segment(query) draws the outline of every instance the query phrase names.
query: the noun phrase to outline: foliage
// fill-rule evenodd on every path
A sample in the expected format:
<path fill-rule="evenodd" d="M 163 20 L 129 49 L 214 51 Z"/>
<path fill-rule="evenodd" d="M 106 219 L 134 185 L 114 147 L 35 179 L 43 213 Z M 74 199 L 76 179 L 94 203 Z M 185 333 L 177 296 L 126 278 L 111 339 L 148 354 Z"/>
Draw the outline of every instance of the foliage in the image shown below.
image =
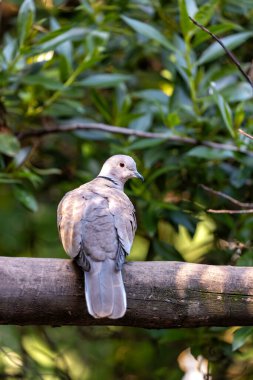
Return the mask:
<path fill-rule="evenodd" d="M 151 0 L 98 2 L 94 0 L 68 1 L 41 1 L 25 0 L 15 2 L 5 22 L 1 37 L 0 153 L 1 255 L 13 256 L 66 257 L 58 241 L 55 218 L 57 204 L 65 192 L 95 177 L 102 163 L 108 156 L 118 153 L 131 154 L 147 181 L 142 185 L 134 181 L 127 186 L 127 191 L 137 207 L 138 231 L 131 258 L 145 260 L 186 260 L 216 264 L 251 265 L 253 258 L 251 243 L 252 215 L 207 214 L 208 208 L 232 208 L 223 198 L 211 195 L 198 185 L 203 184 L 245 202 L 251 202 L 253 168 L 252 161 L 252 143 L 237 132 L 240 127 L 253 134 L 252 91 L 220 46 L 189 21 L 189 15 L 216 33 L 237 56 L 245 69 L 250 67 L 253 31 L 251 2 L 247 0 L 201 1 L 172 0 L 168 2 Z M 25 379 L 98 379 L 180 379 L 182 375 L 175 362 L 180 352 L 188 346 L 208 357 L 215 379 L 252 379 L 252 329 L 246 328 L 236 331 L 233 345 L 233 329 L 215 329 L 150 331 L 121 328 L 60 328 L 5 328 L 0 329 L 0 374 L 12 376 L 19 374 Z M 89 130 L 53 134 L 49 132 L 40 138 L 22 138 L 22 133 L 32 130 L 94 122 L 133 129 L 133 136 Z M 164 133 L 164 138 L 141 138 L 134 135 L 135 131 Z M 186 142 L 184 138 L 193 138 L 192 143 Z"/>

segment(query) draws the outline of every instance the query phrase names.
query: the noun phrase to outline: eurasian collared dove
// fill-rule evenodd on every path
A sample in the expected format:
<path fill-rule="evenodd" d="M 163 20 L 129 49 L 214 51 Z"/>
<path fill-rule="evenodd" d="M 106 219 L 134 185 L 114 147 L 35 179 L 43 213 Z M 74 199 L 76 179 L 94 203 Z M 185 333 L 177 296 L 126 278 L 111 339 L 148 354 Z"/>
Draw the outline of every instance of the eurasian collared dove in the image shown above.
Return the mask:
<path fill-rule="evenodd" d="M 121 270 L 125 260 L 125 256 L 129 254 L 137 227 L 134 207 L 124 191 L 124 183 L 133 176 L 144 180 L 137 170 L 135 161 L 129 156 L 123 155 L 114 155 L 105 162 L 98 176 L 93 180 L 67 193 L 60 202 L 57 212 L 57 220 L 59 233 L 64 249 L 68 255 L 75 259 L 78 265 L 83 269 L 85 276 L 85 293 L 88 312 L 95 318 L 103 318 L 107 317 L 113 319 L 121 318 L 126 313 L 126 295 Z"/>

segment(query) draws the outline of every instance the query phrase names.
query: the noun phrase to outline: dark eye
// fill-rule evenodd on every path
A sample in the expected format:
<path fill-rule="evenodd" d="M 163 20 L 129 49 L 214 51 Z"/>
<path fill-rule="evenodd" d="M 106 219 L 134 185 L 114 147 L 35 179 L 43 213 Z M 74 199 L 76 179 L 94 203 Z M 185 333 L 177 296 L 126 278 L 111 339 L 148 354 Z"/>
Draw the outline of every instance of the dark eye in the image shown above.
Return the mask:
<path fill-rule="evenodd" d="M 124 163 L 120 163 L 120 167 L 124 167 L 126 165 Z"/>

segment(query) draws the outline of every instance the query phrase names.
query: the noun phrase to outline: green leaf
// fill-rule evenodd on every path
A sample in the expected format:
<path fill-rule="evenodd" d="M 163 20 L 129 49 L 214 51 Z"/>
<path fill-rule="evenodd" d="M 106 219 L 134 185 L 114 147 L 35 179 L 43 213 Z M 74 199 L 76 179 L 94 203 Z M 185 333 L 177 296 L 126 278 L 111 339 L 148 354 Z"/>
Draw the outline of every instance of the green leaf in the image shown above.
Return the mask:
<path fill-rule="evenodd" d="M 202 5 L 196 13 L 194 17 L 196 21 L 203 25 L 205 25 L 209 22 L 215 11 L 215 5 L 217 4 L 217 0 L 211 0 L 213 1 L 208 1 L 208 2 Z"/>
<path fill-rule="evenodd" d="M 118 85 L 123 82 L 130 80 L 132 77 L 131 75 L 119 74 L 97 74 L 89 76 L 85 79 L 78 82 L 77 84 L 81 86 L 99 88 L 104 88 L 113 87 Z"/>
<path fill-rule="evenodd" d="M 149 101 L 153 103 L 161 103 L 167 105 L 169 97 L 160 90 L 154 89 L 146 89 L 148 90 L 143 90 L 134 92 L 133 95 L 134 97 L 143 99 L 147 101 Z"/>
<path fill-rule="evenodd" d="M 239 82 L 241 83 L 236 83 L 226 88 L 222 91 L 223 96 L 230 102 L 235 102 L 248 100 L 252 98 L 253 96 L 253 90 L 250 84 L 245 82 Z"/>
<path fill-rule="evenodd" d="M 138 33 L 150 39 L 154 40 L 167 49 L 172 51 L 177 52 L 177 50 L 160 32 L 152 26 L 149 25 L 145 23 L 125 16 L 121 16 L 122 19 L 133 29 Z"/>
<path fill-rule="evenodd" d="M 33 171 L 38 174 L 42 176 L 55 175 L 60 175 L 62 172 L 63 171 L 57 168 L 44 168 L 46 169 L 37 168 L 33 167 Z"/>
<path fill-rule="evenodd" d="M 200 65 L 214 60 L 226 54 L 225 50 L 216 42 L 215 42 L 204 51 L 201 56 L 197 62 L 198 65 Z M 221 40 L 226 47 L 227 49 L 232 50 L 237 47 L 241 45 L 247 40 L 251 37 L 253 36 L 253 32 L 241 32 L 243 33 L 239 33 L 222 38 Z"/>
<path fill-rule="evenodd" d="M 187 10 L 187 14 L 191 17 L 195 17 L 196 13 L 198 12 L 198 8 L 195 0 L 185 0 L 185 5 Z"/>
<path fill-rule="evenodd" d="M 229 158 L 233 158 L 234 156 L 232 151 L 221 151 L 221 150 L 208 147 L 199 146 L 192 148 L 189 152 L 188 150 L 187 156 L 194 157 L 196 157 L 208 160 L 220 160 Z"/>
<path fill-rule="evenodd" d="M 138 139 L 140 140 L 136 141 L 133 143 L 128 147 L 130 151 L 133 150 L 144 149 L 152 147 L 157 145 L 165 143 L 163 139 Z"/>
<path fill-rule="evenodd" d="M 14 194 L 17 200 L 18 199 L 22 205 L 30 211 L 34 212 L 37 211 L 38 207 L 37 201 L 32 193 L 20 186 L 15 186 L 14 190 Z"/>
<path fill-rule="evenodd" d="M 63 90 L 64 88 L 63 84 L 62 84 L 54 79 L 44 76 L 46 75 L 40 74 L 36 74 L 34 75 L 24 76 L 21 78 L 21 82 L 26 84 L 36 86 L 36 85 L 52 90 Z"/>
<path fill-rule="evenodd" d="M 18 152 L 20 148 L 20 144 L 16 137 L 12 135 L 5 133 L 0 133 L 0 153 L 2 153 L 8 156 L 13 157 Z"/>
<path fill-rule="evenodd" d="M 7 173 L 0 173 L 0 183 L 14 184 L 21 183 L 21 181 L 17 179 L 13 178 L 12 178 L 11 174 Z"/>
<path fill-rule="evenodd" d="M 31 153 L 31 152 L 33 148 L 32 146 L 28 146 L 21 148 L 15 156 L 14 160 L 13 161 L 14 167 L 17 167 L 15 168 L 22 166 L 26 161 Z"/>
<path fill-rule="evenodd" d="M 35 6 L 33 0 L 24 0 L 19 10 L 17 22 L 18 26 L 19 43 L 21 47 L 24 45 L 26 39 L 30 33 L 34 22 L 35 16 Z"/>
<path fill-rule="evenodd" d="M 240 328 L 234 332 L 234 338 L 232 344 L 232 350 L 234 351 L 238 349 L 243 346 L 250 336 L 252 336 L 253 330 L 253 328 L 251 327 L 244 327 Z"/>
<path fill-rule="evenodd" d="M 69 73 L 70 76 L 70 72 L 73 67 L 73 47 L 71 41 L 67 40 L 61 44 L 56 48 L 57 53 L 63 56 L 64 58 L 64 62 L 66 62 L 67 66 L 67 70 Z M 58 30 L 60 29 L 60 25 L 58 22 L 56 18 L 51 18 L 50 21 L 51 30 L 53 31 Z"/>
<path fill-rule="evenodd" d="M 60 29 L 47 34 L 46 38 L 41 39 L 37 44 L 35 51 L 36 53 L 40 53 L 51 50 L 57 46 L 67 41 L 77 41 L 82 39 L 87 35 L 88 31 L 86 28 L 78 27 L 74 27 L 64 32 Z"/>
<path fill-rule="evenodd" d="M 196 28 L 195 27 L 194 24 L 190 21 L 187 7 L 186 2 L 185 0 L 179 0 L 180 18 L 180 24 L 183 35 L 186 37 L 191 34 L 191 31 Z"/>
<path fill-rule="evenodd" d="M 232 113 L 231 109 L 229 105 L 225 100 L 221 94 L 219 94 L 214 85 L 211 85 L 211 89 L 213 92 L 213 98 L 215 101 L 219 109 L 223 120 L 225 125 L 230 133 L 232 137 L 235 137 L 235 132 L 233 126 Z"/>
<path fill-rule="evenodd" d="M 218 36 L 225 33 L 230 31 L 233 30 L 239 31 L 243 31 L 242 27 L 234 23 L 230 22 L 224 22 L 221 24 L 211 25 L 211 26 L 207 28 L 213 33 Z M 202 43 L 202 42 L 206 41 L 210 39 L 210 35 L 200 30 L 198 34 L 195 36 L 194 41 L 192 46 L 195 47 Z"/>

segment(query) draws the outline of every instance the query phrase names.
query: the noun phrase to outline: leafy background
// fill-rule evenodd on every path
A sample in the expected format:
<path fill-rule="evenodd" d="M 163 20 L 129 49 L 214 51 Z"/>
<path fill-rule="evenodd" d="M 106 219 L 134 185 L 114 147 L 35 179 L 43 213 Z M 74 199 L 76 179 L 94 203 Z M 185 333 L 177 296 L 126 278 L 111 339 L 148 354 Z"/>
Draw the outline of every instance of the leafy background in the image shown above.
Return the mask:
<path fill-rule="evenodd" d="M 133 180 L 125 189 L 137 207 L 138 229 L 130 260 L 178 260 L 213 264 L 252 265 L 252 214 L 224 215 L 207 213 L 208 208 L 236 208 L 227 201 L 204 190 L 201 184 L 223 192 L 243 202 L 252 202 L 253 142 L 238 133 L 240 127 L 253 134 L 252 90 L 221 48 L 188 19 L 189 14 L 220 37 L 229 49 L 234 51 L 245 70 L 251 71 L 253 27 L 253 10 L 251 0 L 171 1 L 154 0 L 118 1 L 73 0 L 17 1 L 0 2 L 1 22 L 0 81 L 1 85 L 0 106 L 0 223 L 1 227 L 0 252 L 2 256 L 66 257 L 58 238 L 56 226 L 56 207 L 64 193 L 95 177 L 104 160 L 110 155 L 120 153 L 133 155 L 146 180 L 143 185 Z M 214 379 L 252 379 L 253 367 L 252 355 L 253 351 L 252 328 L 216 328 L 153 330 L 113 327 L 63 327 L 59 328 L 1 326 L 0 331 L 0 378 L 50 379 L 181 379 L 183 374 L 177 363 L 177 356 L 188 346 L 194 355 L 201 354 L 207 358 Z M 96 123 L 129 128 L 131 135 L 84 129 L 72 132 L 50 133 L 50 128 L 86 125 Z M 42 137 L 30 136 L 29 131 L 48 130 Z M 163 134 L 143 138 L 135 135 L 148 132 Z"/>

